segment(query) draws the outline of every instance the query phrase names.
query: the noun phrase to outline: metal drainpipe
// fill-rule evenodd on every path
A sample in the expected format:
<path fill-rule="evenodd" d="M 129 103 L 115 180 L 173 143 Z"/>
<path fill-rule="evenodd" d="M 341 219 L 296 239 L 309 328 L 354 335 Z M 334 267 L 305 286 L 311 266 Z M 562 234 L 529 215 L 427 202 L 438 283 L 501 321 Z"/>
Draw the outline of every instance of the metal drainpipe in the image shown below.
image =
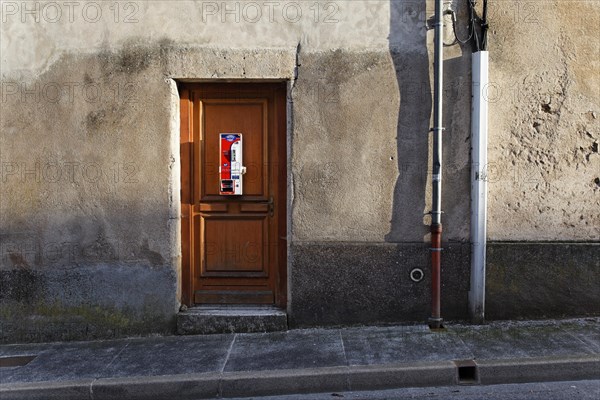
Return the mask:
<path fill-rule="evenodd" d="M 442 164 L 442 133 L 444 129 L 442 125 L 443 61 L 443 0 L 436 0 L 435 7 L 434 28 L 435 26 L 434 45 L 434 116 L 433 139 L 432 186 L 431 236 L 431 253 L 432 309 L 429 321 L 429 328 L 438 329 L 442 327 L 441 308 L 441 249 L 442 231 L 441 214 Z"/>
<path fill-rule="evenodd" d="M 488 52 L 483 50 L 472 54 L 472 91 L 473 95 L 472 116 L 472 140 L 471 189 L 471 240 L 472 246 L 470 287 L 469 298 L 469 310 L 472 321 L 476 323 L 483 323 L 485 313 L 485 282 L 486 260 L 486 233 L 487 199 L 487 131 L 488 104 L 483 92 L 487 89 L 488 81 Z"/>
<path fill-rule="evenodd" d="M 484 95 L 488 85 L 489 74 L 488 65 L 487 36 L 488 25 L 487 16 L 487 0 L 483 4 L 483 14 L 481 22 L 482 39 L 480 49 L 472 54 L 472 92 L 473 96 L 472 115 L 472 133 L 471 196 L 471 241 L 472 245 L 470 289 L 469 294 L 469 310 L 472 321 L 476 323 L 483 323 L 485 318 L 486 245 L 487 197 L 488 169 L 487 151 L 488 135 L 488 102 Z"/>

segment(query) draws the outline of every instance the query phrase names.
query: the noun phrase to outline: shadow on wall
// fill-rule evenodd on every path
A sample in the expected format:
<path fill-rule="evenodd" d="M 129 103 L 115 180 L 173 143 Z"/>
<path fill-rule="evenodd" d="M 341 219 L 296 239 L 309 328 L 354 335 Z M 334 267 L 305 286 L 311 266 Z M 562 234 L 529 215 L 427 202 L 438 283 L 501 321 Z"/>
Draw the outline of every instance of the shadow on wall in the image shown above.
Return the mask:
<path fill-rule="evenodd" d="M 413 2 L 406 0 L 391 0 L 389 49 L 394 65 L 400 98 L 397 125 L 397 158 L 399 175 L 395 187 L 390 231 L 384 239 L 388 242 L 424 242 L 429 234 L 428 218 L 423 217 L 431 210 L 427 207 L 429 192 L 427 185 L 431 166 L 429 149 L 432 107 L 432 83 L 430 79 L 430 69 L 433 63 L 428 54 L 427 19 L 433 16 L 433 11 L 426 9 L 425 2 Z M 470 203 L 470 171 L 469 166 L 470 138 L 470 104 L 471 94 L 470 71 L 470 45 L 456 45 L 445 47 L 444 61 L 443 122 L 445 129 L 443 136 L 443 171 L 442 200 L 444 240 L 463 242 L 469 239 Z M 458 7 L 460 21 L 467 19 L 465 7 Z M 451 33 L 446 32 L 445 40 L 452 43 Z M 459 30 L 459 34 L 464 37 L 468 34 Z"/>
<path fill-rule="evenodd" d="M 421 241 L 428 232 L 428 227 L 423 221 L 423 215 L 426 211 L 426 189 L 428 165 L 428 145 L 430 118 L 432 107 L 429 72 L 430 65 L 427 47 L 426 7 L 425 2 L 417 2 L 405 0 L 390 0 L 390 21 L 389 50 L 393 61 L 400 94 L 400 100 L 397 124 L 397 158 L 399 174 L 395 185 L 392 215 L 390 232 L 385 236 L 386 242 Z"/>

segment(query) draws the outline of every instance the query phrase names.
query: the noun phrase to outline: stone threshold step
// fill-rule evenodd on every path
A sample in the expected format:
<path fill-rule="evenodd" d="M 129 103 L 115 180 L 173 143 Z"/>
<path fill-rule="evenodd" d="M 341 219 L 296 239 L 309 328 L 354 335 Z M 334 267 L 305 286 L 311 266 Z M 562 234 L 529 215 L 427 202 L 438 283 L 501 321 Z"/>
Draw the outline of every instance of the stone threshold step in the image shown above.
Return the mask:
<path fill-rule="evenodd" d="M 271 306 L 211 305 L 204 305 L 192 307 L 184 311 L 179 312 L 177 316 L 177 333 L 182 335 L 199 334 L 232 333 L 268 332 L 275 331 L 283 331 L 288 329 L 287 320 L 287 315 L 284 310 Z"/>

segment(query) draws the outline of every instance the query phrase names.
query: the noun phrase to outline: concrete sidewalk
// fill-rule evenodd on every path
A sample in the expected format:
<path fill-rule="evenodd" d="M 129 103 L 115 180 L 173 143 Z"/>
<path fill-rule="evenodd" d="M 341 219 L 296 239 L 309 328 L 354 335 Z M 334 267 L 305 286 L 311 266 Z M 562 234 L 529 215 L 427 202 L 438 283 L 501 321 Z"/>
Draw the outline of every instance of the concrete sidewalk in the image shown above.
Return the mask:
<path fill-rule="evenodd" d="M 0 347 L 0 399 L 95 399 L 170 399 L 174 400 L 321 392 L 371 390 L 388 388 L 589 379 L 600 379 L 600 318 L 554 321 L 493 323 L 483 326 L 455 325 L 434 333 L 424 326 L 404 326 L 298 330 L 258 334 L 234 334 L 140 338 L 107 341 L 6 345 Z"/>

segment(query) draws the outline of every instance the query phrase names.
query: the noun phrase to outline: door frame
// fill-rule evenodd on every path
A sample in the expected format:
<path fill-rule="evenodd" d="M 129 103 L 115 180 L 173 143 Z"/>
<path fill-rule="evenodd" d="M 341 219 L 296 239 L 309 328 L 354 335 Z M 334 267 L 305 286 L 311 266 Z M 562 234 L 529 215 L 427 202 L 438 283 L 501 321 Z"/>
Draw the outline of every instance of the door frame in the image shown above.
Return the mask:
<path fill-rule="evenodd" d="M 185 82 L 177 81 L 177 89 L 179 94 L 180 126 L 179 132 L 180 146 L 180 164 L 181 168 L 179 182 L 180 186 L 181 226 L 180 238 L 181 258 L 181 303 L 189 307 L 194 305 L 194 255 L 193 244 L 194 236 L 192 212 L 193 186 L 193 153 L 194 149 L 193 134 L 193 125 L 199 123 L 198 116 L 195 112 L 192 92 L 200 89 L 204 86 L 221 86 L 226 87 L 230 84 L 235 84 L 241 95 L 258 91 L 267 87 L 271 88 L 275 93 L 276 120 L 274 122 L 280 137 L 278 151 L 281 156 L 281 165 L 284 169 L 278 187 L 279 202 L 282 206 L 278 226 L 279 237 L 277 241 L 278 258 L 277 283 L 275 289 L 275 306 L 286 309 L 288 305 L 288 276 L 289 262 L 288 258 L 289 212 L 288 196 L 289 192 L 289 123 L 288 114 L 289 110 L 287 98 L 289 87 L 289 82 L 285 80 L 251 81 L 225 80 L 206 80 L 208 81 Z"/>

